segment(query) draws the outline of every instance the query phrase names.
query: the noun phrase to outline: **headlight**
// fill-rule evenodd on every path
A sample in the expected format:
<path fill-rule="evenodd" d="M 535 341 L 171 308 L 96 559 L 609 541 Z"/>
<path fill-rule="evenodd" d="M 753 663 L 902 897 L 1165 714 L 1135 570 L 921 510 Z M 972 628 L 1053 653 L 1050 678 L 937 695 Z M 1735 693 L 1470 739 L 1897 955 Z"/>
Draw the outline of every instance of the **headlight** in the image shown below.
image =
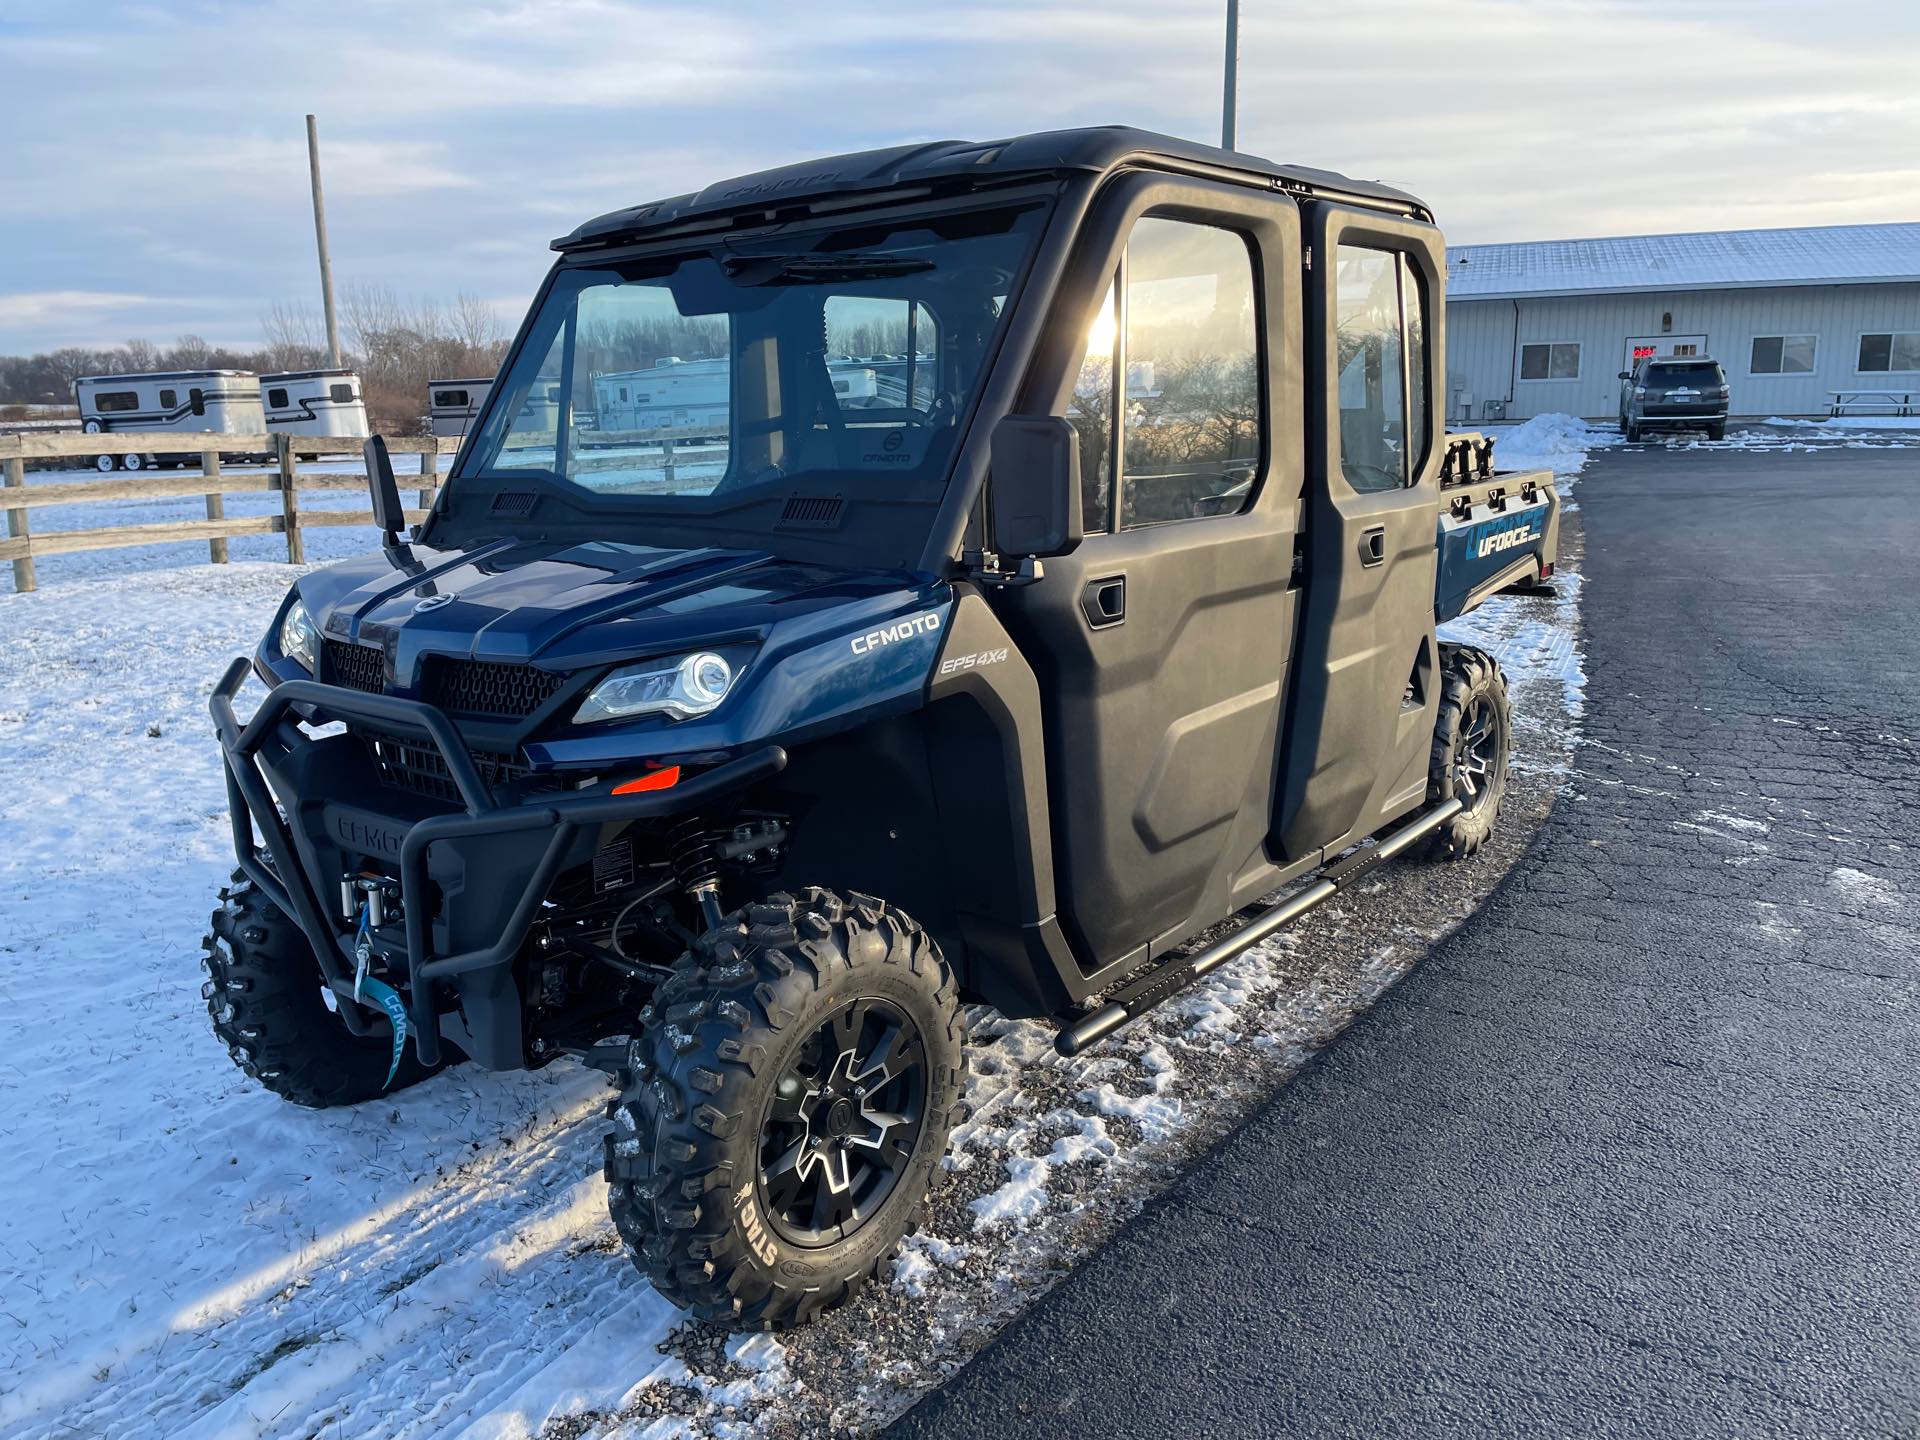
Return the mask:
<path fill-rule="evenodd" d="M 279 644 L 283 655 L 300 663 L 312 674 L 317 675 L 318 634 L 310 615 L 302 600 L 295 598 L 282 619 L 279 634 Z"/>
<path fill-rule="evenodd" d="M 575 724 L 660 713 L 679 720 L 709 713 L 724 700 L 734 680 L 733 666 L 723 657 L 710 651 L 682 657 L 652 661 L 614 671 L 591 691 L 574 717 Z"/>

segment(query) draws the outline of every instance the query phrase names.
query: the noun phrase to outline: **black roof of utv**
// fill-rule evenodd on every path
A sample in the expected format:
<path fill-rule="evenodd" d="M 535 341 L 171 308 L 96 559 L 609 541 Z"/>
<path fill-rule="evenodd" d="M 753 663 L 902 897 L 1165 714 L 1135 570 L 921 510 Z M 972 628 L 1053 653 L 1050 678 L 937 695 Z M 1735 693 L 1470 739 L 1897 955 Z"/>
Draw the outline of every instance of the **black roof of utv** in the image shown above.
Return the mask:
<path fill-rule="evenodd" d="M 986 142 L 945 141 L 893 147 L 811 160 L 722 181 L 695 192 L 611 212 L 586 222 L 551 244 L 558 251 L 587 249 L 684 229 L 706 229 L 721 216 L 743 213 L 766 215 L 801 204 L 906 186 L 971 181 L 993 185 L 1024 177 L 1073 170 L 1103 173 L 1133 162 L 1185 171 L 1252 177 L 1291 191 L 1341 196 L 1430 218 L 1427 208 L 1411 194 L 1374 182 L 1356 181 L 1334 172 L 1271 162 L 1258 157 L 1132 128 L 1116 126 L 1055 131 Z"/>

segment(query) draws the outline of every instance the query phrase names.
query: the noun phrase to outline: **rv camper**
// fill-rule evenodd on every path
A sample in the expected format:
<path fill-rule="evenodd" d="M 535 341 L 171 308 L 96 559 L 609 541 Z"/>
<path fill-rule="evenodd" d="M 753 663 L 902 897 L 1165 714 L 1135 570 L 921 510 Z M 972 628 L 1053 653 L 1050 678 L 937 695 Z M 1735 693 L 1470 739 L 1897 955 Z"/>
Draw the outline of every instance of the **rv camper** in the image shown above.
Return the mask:
<path fill-rule="evenodd" d="M 465 438 L 495 382 L 489 378 L 434 380 L 429 382 L 429 417 L 432 434 L 438 437 Z"/>
<path fill-rule="evenodd" d="M 341 369 L 317 370 L 265 374 L 259 380 L 267 430 L 295 435 L 364 438 L 370 433 L 360 380 L 353 371 Z"/>
<path fill-rule="evenodd" d="M 133 431 L 240 434 L 259 435 L 266 430 L 258 378 L 250 371 L 180 371 L 76 378 L 73 388 L 85 433 Z M 133 454 L 121 456 L 101 455 L 95 459 L 96 468 L 108 472 L 117 466 L 131 471 L 190 463 L 194 455 Z"/>
<path fill-rule="evenodd" d="M 650 368 L 603 374 L 594 378 L 594 397 L 599 431 L 653 433 L 666 431 L 721 435 L 727 432 L 730 400 L 728 359 L 681 360 L 677 357 L 662 357 Z M 841 358 L 827 361 L 834 392 L 842 405 L 873 405 L 879 396 L 876 371 L 868 362 Z"/>

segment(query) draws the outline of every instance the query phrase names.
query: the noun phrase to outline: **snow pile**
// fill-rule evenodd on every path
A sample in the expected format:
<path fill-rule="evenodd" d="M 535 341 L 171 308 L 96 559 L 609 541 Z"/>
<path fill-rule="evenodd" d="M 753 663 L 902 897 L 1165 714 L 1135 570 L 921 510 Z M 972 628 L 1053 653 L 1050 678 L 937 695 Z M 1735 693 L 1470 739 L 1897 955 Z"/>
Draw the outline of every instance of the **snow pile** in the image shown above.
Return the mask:
<path fill-rule="evenodd" d="M 1759 423 L 1771 427 L 1833 431 L 1866 430 L 1920 430 L 1920 415 L 1865 415 L 1820 419 L 1770 417 Z"/>
<path fill-rule="evenodd" d="M 1487 431 L 1495 440 L 1495 464 L 1502 471 L 1546 469 L 1558 476 L 1574 475 L 1583 466 L 1591 449 L 1619 443 L 1621 437 L 1615 429 L 1594 426 L 1570 415 L 1554 413 L 1537 416 L 1514 427 Z"/>

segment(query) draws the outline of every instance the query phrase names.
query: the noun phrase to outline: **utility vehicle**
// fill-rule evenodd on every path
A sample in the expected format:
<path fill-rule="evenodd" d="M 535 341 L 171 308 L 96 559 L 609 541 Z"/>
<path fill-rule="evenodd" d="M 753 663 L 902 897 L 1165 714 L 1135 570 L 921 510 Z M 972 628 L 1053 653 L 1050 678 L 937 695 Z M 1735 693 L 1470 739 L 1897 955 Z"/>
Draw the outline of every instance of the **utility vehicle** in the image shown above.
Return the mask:
<path fill-rule="evenodd" d="M 431 513 L 408 538 L 381 440 L 366 447 L 384 552 L 301 576 L 252 659 L 236 660 L 214 693 L 240 867 L 206 942 L 210 1015 L 241 1068 L 290 1101 L 313 1106 L 361 1102 L 458 1060 L 503 1069 L 577 1057 L 615 1077 L 604 1160 L 618 1234 L 660 1291 L 701 1316 L 743 1328 L 788 1325 L 844 1300 L 894 1252 L 937 1177 L 967 1068 L 962 1003 L 1059 1021 L 1059 1049 L 1076 1054 L 1416 842 L 1471 854 L 1493 826 L 1508 771 L 1509 700 L 1491 657 L 1437 640 L 1435 626 L 1500 589 L 1551 577 L 1558 515 L 1549 476 L 1495 474 L 1486 441 L 1443 434 L 1443 238 L 1422 203 L 1400 191 L 1122 128 L 884 150 L 784 168 L 591 220 L 555 243 L 559 256 Z M 574 420 L 601 375 L 651 370 L 664 355 L 726 369 L 725 421 L 696 464 L 644 436 L 587 444 Z M 882 355 L 904 379 L 851 402 L 833 383 L 836 357 Z M 244 724 L 233 703 L 250 670 L 272 689 Z"/>

